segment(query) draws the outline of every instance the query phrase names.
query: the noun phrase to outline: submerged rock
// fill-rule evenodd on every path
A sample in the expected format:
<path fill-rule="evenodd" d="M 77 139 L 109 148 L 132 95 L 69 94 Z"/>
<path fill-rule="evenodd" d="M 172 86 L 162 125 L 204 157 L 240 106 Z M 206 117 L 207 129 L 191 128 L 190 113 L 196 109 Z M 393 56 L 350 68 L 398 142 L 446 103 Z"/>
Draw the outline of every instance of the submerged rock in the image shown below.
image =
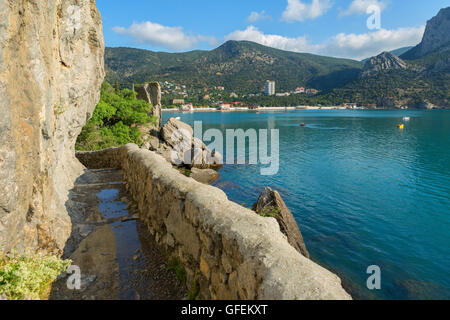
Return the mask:
<path fill-rule="evenodd" d="M 253 207 L 254 211 L 263 216 L 272 217 L 276 219 L 280 227 L 281 232 L 286 235 L 289 243 L 300 253 L 309 259 L 309 253 L 304 242 L 301 232 L 291 212 L 287 207 L 279 193 L 273 190 L 269 187 L 266 187 L 264 191 L 260 195 L 257 202 Z"/>
<path fill-rule="evenodd" d="M 190 176 L 192 178 L 199 182 L 206 184 L 211 184 L 219 178 L 219 173 L 216 171 L 212 169 L 204 169 L 192 168 Z"/>

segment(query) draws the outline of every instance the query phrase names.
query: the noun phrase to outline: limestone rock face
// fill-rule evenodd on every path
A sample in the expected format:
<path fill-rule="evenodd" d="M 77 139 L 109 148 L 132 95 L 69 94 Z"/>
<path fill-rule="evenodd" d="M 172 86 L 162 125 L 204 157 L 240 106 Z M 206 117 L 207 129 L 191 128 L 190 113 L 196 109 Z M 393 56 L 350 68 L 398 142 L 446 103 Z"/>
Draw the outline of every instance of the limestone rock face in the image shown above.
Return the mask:
<path fill-rule="evenodd" d="M 185 123 L 174 118 L 171 118 L 163 127 L 161 130 L 161 136 L 163 143 L 157 151 L 165 157 L 170 162 L 176 165 L 185 166 L 202 169 L 217 168 L 221 167 L 223 162 L 222 156 L 217 152 L 213 152 L 199 139 L 194 137 L 193 131 L 192 127 Z"/>
<path fill-rule="evenodd" d="M 378 72 L 397 69 L 407 69 L 408 67 L 407 63 L 399 58 L 393 54 L 388 52 L 383 52 L 383 53 L 375 57 L 370 58 L 365 64 L 363 72 L 363 77 L 370 76 L 378 73 Z"/>
<path fill-rule="evenodd" d="M 438 14 L 430 20 L 427 23 L 424 35 L 421 43 L 409 51 L 402 55 L 402 58 L 407 59 L 417 59 L 432 53 L 439 52 L 443 52 L 450 49 L 450 40 L 449 36 L 450 30 L 450 7 L 447 7 L 440 10 Z"/>
<path fill-rule="evenodd" d="M 72 0 L 16 1 L 0 0 L 0 113 L 0 244 L 0 255 L 15 248 L 18 251 L 39 251 L 60 253 L 71 231 L 71 221 L 69 215 L 71 204 L 68 200 L 68 192 L 84 168 L 75 158 L 74 144 L 86 121 L 90 118 L 99 99 L 101 85 L 104 78 L 104 45 L 101 19 L 94 0 Z"/>
<path fill-rule="evenodd" d="M 277 221 L 283 234 L 287 236 L 289 244 L 305 257 L 309 258 L 309 253 L 304 242 L 301 232 L 291 212 L 287 207 L 279 193 L 273 190 L 268 186 L 260 195 L 256 204 L 254 205 L 253 210 L 260 214 L 260 215 L 274 217 Z"/>
<path fill-rule="evenodd" d="M 159 148 L 160 142 L 160 133 L 162 122 L 162 116 L 161 93 L 161 85 L 157 82 L 153 82 L 149 83 L 145 83 L 143 86 L 137 87 L 135 89 L 137 93 L 137 98 L 146 101 L 152 105 L 151 117 L 153 116 L 156 124 L 150 123 L 139 126 L 139 129 L 142 134 L 141 138 L 143 142 L 142 148 L 154 150 Z"/>
<path fill-rule="evenodd" d="M 147 102 L 152 104 L 152 114 L 155 118 L 156 122 L 156 127 L 159 131 L 161 128 L 162 115 L 161 102 L 161 87 L 159 82 L 152 82 L 150 83 L 146 83 L 140 87 L 136 87 L 135 89 L 137 93 L 137 98 L 143 100 L 147 101 Z"/>

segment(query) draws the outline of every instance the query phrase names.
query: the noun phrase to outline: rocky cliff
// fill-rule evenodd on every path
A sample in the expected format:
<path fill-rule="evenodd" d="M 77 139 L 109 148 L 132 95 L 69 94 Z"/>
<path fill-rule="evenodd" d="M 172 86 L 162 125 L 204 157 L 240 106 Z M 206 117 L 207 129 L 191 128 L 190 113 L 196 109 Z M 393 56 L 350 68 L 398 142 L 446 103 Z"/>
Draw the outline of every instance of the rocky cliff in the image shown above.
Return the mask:
<path fill-rule="evenodd" d="M 399 58 L 393 54 L 388 52 L 384 52 L 379 55 L 371 58 L 366 61 L 363 71 L 362 75 L 363 77 L 367 76 L 371 76 L 379 72 L 384 71 L 402 69 L 408 69 L 407 63 Z"/>
<path fill-rule="evenodd" d="M 421 43 L 400 57 L 404 59 L 418 59 L 427 55 L 437 52 L 442 52 L 450 50 L 450 39 L 449 35 L 450 31 L 450 7 L 448 7 L 440 10 L 437 16 L 434 17 L 430 20 L 427 23 L 426 29 Z"/>
<path fill-rule="evenodd" d="M 98 101 L 100 89 L 104 76 L 103 60 L 104 48 L 101 19 L 94 0 L 48 0 L 44 1 L 0 0 L 0 119 L 0 254 L 15 249 L 19 251 L 38 251 L 60 253 L 71 231 L 71 221 L 68 213 L 74 205 L 68 201 L 68 191 L 83 168 L 75 158 L 74 145 L 77 137 Z"/>
<path fill-rule="evenodd" d="M 260 195 L 257 202 L 254 204 L 253 209 L 255 211 L 260 215 L 267 217 L 274 217 L 280 226 L 280 230 L 287 238 L 289 244 L 301 254 L 308 258 L 310 257 L 309 253 L 304 242 L 303 237 L 293 215 L 286 205 L 279 193 L 267 186 L 264 191 Z"/>

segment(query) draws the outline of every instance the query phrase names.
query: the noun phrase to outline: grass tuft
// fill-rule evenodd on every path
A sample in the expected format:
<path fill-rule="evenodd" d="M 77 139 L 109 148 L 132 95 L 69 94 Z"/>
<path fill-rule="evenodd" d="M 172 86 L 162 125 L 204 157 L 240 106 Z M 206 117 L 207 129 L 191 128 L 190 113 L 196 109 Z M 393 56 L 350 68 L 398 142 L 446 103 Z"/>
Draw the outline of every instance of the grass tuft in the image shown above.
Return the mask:
<path fill-rule="evenodd" d="M 174 258 L 175 259 L 171 259 L 168 263 L 168 267 L 170 271 L 171 269 L 175 274 L 180 283 L 185 284 L 187 279 L 187 275 L 185 270 L 178 259 Z"/>
<path fill-rule="evenodd" d="M 189 290 L 186 295 L 187 300 L 196 300 L 199 294 L 200 290 L 200 289 L 199 285 L 197 281 L 193 281 L 191 288 Z"/>

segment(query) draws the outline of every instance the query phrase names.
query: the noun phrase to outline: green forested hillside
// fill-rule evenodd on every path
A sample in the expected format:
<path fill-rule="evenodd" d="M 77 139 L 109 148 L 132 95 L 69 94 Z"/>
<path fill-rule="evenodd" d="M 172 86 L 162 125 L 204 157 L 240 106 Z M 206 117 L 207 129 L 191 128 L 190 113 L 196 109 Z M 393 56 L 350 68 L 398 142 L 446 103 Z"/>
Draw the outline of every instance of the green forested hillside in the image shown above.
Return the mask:
<path fill-rule="evenodd" d="M 164 53 L 128 48 L 107 48 L 105 58 L 107 70 L 107 80 L 111 82 L 119 81 L 121 85 L 128 85 L 153 80 L 161 81 L 168 80 L 183 84 L 195 88 L 201 88 L 217 86 L 224 86 L 227 90 L 242 93 L 254 93 L 259 91 L 267 79 L 275 80 L 277 84 L 277 90 L 292 90 L 299 86 L 313 87 L 321 90 L 343 85 L 355 79 L 363 66 L 361 62 L 350 60 L 325 57 L 315 55 L 290 52 L 267 47 L 249 41 L 228 41 L 217 49 L 210 51 L 195 51 L 184 53 Z"/>
<path fill-rule="evenodd" d="M 228 93 L 233 91 L 239 94 L 240 100 L 250 104 L 257 104 L 275 106 L 314 104 L 336 105 L 346 102 L 353 102 L 363 106 L 382 107 L 397 107 L 404 106 L 415 107 L 427 102 L 443 107 L 450 107 L 450 50 L 438 50 L 416 59 L 408 59 L 413 48 L 403 54 L 407 68 L 403 70 L 386 69 L 369 76 L 363 76 L 364 63 L 351 60 L 331 58 L 308 54 L 289 52 L 267 47 L 247 41 L 230 41 L 212 51 L 195 51 L 184 53 L 166 53 L 127 48 L 107 48 L 106 55 L 107 81 L 117 82 L 126 87 L 151 80 L 172 82 L 184 85 L 191 89 L 207 89 L 223 85 Z M 266 79 L 276 80 L 277 92 L 290 91 L 299 86 L 320 89 L 320 94 L 312 96 L 298 95 L 287 97 L 251 97 L 243 98 L 242 94 L 259 93 Z M 200 90 L 185 100 L 193 102 L 200 101 L 205 91 Z M 230 103 L 227 99 L 226 94 L 221 97 Z M 407 49 L 401 48 L 400 53 Z"/>

